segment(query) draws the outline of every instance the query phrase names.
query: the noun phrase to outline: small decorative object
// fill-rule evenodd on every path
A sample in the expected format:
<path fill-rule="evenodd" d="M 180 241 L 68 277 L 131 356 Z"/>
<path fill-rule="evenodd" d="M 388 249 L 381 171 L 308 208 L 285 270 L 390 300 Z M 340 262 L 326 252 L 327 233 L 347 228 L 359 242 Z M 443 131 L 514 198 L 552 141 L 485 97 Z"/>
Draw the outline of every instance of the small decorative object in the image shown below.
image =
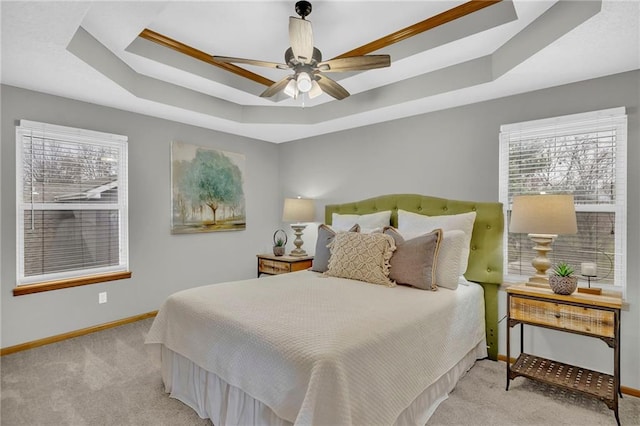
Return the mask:
<path fill-rule="evenodd" d="M 597 277 L 597 264 L 592 262 L 581 263 L 581 274 L 587 278 L 588 284 L 587 288 L 582 287 L 578 288 L 578 292 L 583 293 L 600 295 L 602 292 L 602 288 L 591 288 L 590 283 L 591 279 Z"/>
<path fill-rule="evenodd" d="M 283 256 L 285 253 L 285 248 L 287 241 L 287 236 L 285 230 L 279 229 L 273 234 L 273 252 L 275 256 Z"/>
<path fill-rule="evenodd" d="M 549 284 L 554 293 L 565 295 L 570 295 L 577 289 L 577 277 L 573 276 L 574 270 L 571 266 L 564 262 L 560 262 L 555 267 L 552 274 L 549 278 Z"/>

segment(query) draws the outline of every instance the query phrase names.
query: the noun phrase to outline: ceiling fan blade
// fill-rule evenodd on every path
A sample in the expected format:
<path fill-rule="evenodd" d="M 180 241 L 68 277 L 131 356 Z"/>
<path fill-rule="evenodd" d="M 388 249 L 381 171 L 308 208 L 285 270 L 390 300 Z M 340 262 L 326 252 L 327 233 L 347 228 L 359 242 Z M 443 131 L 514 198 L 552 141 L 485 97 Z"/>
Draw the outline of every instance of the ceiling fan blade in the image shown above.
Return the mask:
<path fill-rule="evenodd" d="M 300 63 L 310 63 L 313 57 L 313 51 L 314 43 L 311 22 L 300 18 L 290 17 L 289 24 L 289 35 L 291 47 L 294 55 Z"/>
<path fill-rule="evenodd" d="M 341 100 L 349 96 L 350 96 L 349 92 L 343 87 L 339 84 L 330 78 L 323 75 L 318 75 L 317 82 L 324 92 L 338 100 Z"/>
<path fill-rule="evenodd" d="M 389 67 L 391 63 L 389 55 L 367 55 L 365 56 L 360 56 L 344 58 L 334 59 L 328 61 L 322 62 L 318 64 L 318 69 L 323 72 L 342 72 L 373 69 L 378 68 Z"/>
<path fill-rule="evenodd" d="M 218 62 L 227 63 L 241 63 L 245 64 L 272 68 L 283 69 L 287 69 L 291 68 L 288 65 L 279 63 L 264 61 L 248 59 L 232 57 L 218 56 L 213 56 L 214 61 Z"/>
<path fill-rule="evenodd" d="M 288 83 L 292 76 L 287 76 L 268 87 L 262 94 L 261 92 L 260 97 L 271 97 L 275 95 L 284 89 Z"/>

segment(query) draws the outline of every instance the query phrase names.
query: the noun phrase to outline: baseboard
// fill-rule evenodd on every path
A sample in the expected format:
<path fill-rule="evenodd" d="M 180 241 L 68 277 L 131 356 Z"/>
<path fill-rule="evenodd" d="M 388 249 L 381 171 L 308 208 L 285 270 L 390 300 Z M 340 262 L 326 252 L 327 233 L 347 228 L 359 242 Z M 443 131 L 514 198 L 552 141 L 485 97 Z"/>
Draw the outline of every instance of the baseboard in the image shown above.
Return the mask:
<path fill-rule="evenodd" d="M 21 344 L 0 349 L 0 356 L 6 355 L 54 343 L 92 333 L 120 326 L 156 316 L 158 310 L 122 319 L 78 330 L 45 338 Z"/>
<path fill-rule="evenodd" d="M 623 394 L 625 394 L 636 397 L 640 397 L 640 390 L 638 389 L 633 388 L 624 386 L 621 386 L 620 389 Z M 501 361 L 506 362 L 507 358 L 506 355 L 499 354 L 498 356 L 498 360 Z M 511 358 L 511 363 L 515 363 L 516 359 L 515 358 Z"/>

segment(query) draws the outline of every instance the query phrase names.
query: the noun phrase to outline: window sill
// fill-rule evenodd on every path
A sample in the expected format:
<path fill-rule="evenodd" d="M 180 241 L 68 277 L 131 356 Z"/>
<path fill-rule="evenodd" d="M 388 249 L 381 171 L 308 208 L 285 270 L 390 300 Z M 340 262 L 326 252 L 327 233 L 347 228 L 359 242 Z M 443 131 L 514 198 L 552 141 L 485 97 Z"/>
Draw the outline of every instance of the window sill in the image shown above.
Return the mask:
<path fill-rule="evenodd" d="M 119 272 L 94 275 L 68 279 L 44 282 L 18 286 L 13 289 L 13 295 L 18 296 L 35 293 L 55 290 L 104 282 L 131 278 L 132 273 L 129 270 L 124 272 Z"/>

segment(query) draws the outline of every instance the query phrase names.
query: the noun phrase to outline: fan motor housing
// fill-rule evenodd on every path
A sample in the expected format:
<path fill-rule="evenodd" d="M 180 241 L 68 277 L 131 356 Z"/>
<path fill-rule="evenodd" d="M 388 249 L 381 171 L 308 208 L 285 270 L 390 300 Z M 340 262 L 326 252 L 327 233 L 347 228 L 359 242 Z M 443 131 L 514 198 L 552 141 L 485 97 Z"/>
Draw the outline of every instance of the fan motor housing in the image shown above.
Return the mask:
<path fill-rule="evenodd" d="M 295 58 L 291 47 L 290 47 L 285 51 L 284 60 L 285 58 L 285 63 L 289 65 L 293 68 L 299 63 Z M 322 62 L 322 55 L 320 50 L 315 47 L 314 46 L 313 51 L 312 59 L 311 63 L 316 64 Z"/>

